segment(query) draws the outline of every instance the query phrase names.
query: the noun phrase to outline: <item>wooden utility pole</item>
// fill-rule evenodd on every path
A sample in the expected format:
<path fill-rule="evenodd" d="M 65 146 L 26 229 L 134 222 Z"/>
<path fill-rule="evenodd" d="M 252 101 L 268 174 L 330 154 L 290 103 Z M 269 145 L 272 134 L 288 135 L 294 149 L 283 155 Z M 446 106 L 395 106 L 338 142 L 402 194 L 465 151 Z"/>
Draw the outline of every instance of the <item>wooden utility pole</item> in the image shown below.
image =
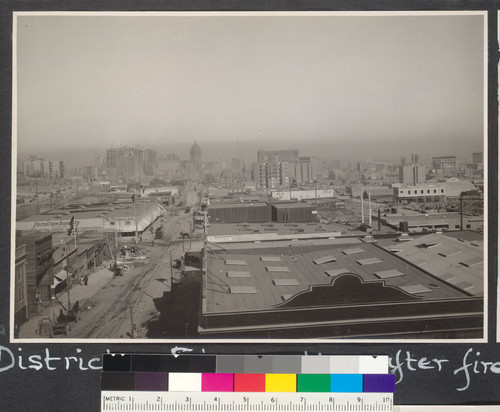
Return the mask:
<path fill-rule="evenodd" d="M 131 330 L 131 338 L 134 339 L 135 337 L 135 327 L 133 317 L 133 308 L 131 307 L 129 308 L 130 312 Z"/>
<path fill-rule="evenodd" d="M 463 194 L 461 193 L 459 200 L 459 205 L 460 223 L 460 229 L 462 232 L 463 228 Z"/>

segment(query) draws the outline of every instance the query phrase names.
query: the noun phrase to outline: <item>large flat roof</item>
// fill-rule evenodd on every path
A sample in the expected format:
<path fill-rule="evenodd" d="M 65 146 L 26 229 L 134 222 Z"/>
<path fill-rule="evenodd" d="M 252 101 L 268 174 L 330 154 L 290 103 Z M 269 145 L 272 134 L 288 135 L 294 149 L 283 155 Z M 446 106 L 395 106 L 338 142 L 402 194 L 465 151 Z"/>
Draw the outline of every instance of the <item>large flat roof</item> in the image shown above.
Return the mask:
<path fill-rule="evenodd" d="M 308 203 L 295 202 L 293 203 L 272 203 L 272 206 L 278 209 L 301 208 L 312 208 L 313 206 L 312 204 Z"/>
<path fill-rule="evenodd" d="M 220 209 L 235 208 L 256 207 L 265 207 L 269 206 L 268 203 L 264 202 L 239 202 L 237 203 L 220 203 L 210 204 L 208 207 L 209 211 L 211 209 Z"/>
<path fill-rule="evenodd" d="M 484 245 L 482 239 L 466 239 L 465 231 L 456 233 L 462 233 L 462 237 L 457 238 L 443 234 L 432 234 L 421 236 L 413 240 L 402 243 L 398 243 L 396 255 L 419 267 L 437 277 L 475 296 L 483 296 L 485 275 L 484 266 Z"/>
<path fill-rule="evenodd" d="M 130 203 L 119 203 L 96 205 L 87 206 L 85 205 L 73 205 L 73 207 L 54 209 L 46 213 L 33 215 L 19 221 L 22 222 L 30 222 L 52 220 L 69 220 L 73 215 L 77 219 L 83 219 L 102 218 L 109 219 L 129 217 L 133 218 L 136 214 L 136 208 L 137 207 L 137 216 L 140 218 L 149 208 L 158 204 L 157 202 L 138 202 L 136 207 L 131 201 Z"/>
<path fill-rule="evenodd" d="M 342 273 L 354 273 L 366 281 L 378 281 L 398 288 L 427 300 L 467 297 L 471 295 L 438 278 L 434 278 L 420 268 L 409 264 L 404 260 L 378 246 L 353 239 L 336 239 L 328 242 L 323 240 L 320 244 L 301 244 L 301 242 L 288 242 L 288 245 L 267 245 L 260 247 L 225 249 L 210 245 L 208 250 L 206 283 L 204 287 L 205 305 L 204 313 L 225 313 L 258 310 L 269 310 L 289 299 L 297 293 L 308 290 L 311 285 L 329 285 L 335 277 Z M 242 271 L 250 273 L 250 277 L 234 277 L 234 271 Z M 358 247 L 362 250 L 354 254 L 344 254 L 343 250 Z M 327 256 L 329 261 L 321 265 L 313 262 Z M 235 293 L 235 287 L 247 287 L 245 293 Z M 270 266 L 280 266 L 279 271 L 269 270 Z M 271 256 L 281 261 L 271 262 L 266 258 Z M 230 278 L 227 272 L 233 272 Z M 394 276 L 396 272 L 402 275 Z"/>
<path fill-rule="evenodd" d="M 265 223 L 211 223 L 208 229 L 208 236 L 255 234 L 260 233 L 276 233 L 279 235 L 306 233 L 316 233 L 341 232 L 346 232 L 350 230 L 348 226 L 336 223 L 327 223 L 311 222 L 303 223 L 296 222 L 290 223 L 269 222 Z"/>

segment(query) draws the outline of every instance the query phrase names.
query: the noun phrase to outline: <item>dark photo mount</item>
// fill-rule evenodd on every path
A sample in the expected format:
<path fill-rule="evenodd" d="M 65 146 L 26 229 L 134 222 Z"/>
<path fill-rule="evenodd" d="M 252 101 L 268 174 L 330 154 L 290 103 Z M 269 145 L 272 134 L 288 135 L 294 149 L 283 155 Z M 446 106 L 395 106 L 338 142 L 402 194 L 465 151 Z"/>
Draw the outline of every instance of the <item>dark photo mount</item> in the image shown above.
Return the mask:
<path fill-rule="evenodd" d="M 18 336 L 11 318 L 10 276 L 3 276 L 0 303 L 0 322 L 9 336 L 0 335 L 0 345 L 20 354 L 43 354 L 48 347 L 52 356 L 71 356 L 78 349 L 84 352 L 77 355 L 87 358 L 98 357 L 109 348 L 113 353 L 128 350 L 137 353 L 165 353 L 177 346 L 191 349 L 196 353 L 209 353 L 302 354 L 306 351 L 311 354 L 365 354 L 374 353 L 389 354 L 396 364 L 396 359 L 414 367 L 420 359 L 446 359 L 439 369 L 413 371 L 401 366 L 405 373 L 403 381 L 397 385 L 395 404 L 499 404 L 496 375 L 489 372 L 476 373 L 469 367 L 470 379 L 467 389 L 457 390 L 465 386 L 464 369 L 458 370 L 464 363 L 498 362 L 500 356 L 496 342 L 497 296 L 497 197 L 498 112 L 497 107 L 497 60 L 490 57 L 498 55 L 497 28 L 497 6 L 493 1 L 465 2 L 440 1 L 430 5 L 426 2 L 376 2 L 376 8 L 382 10 L 476 10 L 487 11 L 489 60 L 487 67 L 488 89 L 487 97 L 488 107 L 488 166 L 487 177 L 489 202 L 485 206 L 488 212 L 488 266 L 484 271 L 488 282 L 487 305 L 484 311 L 487 343 L 463 342 L 459 339 L 454 343 L 437 341 L 423 344 L 407 343 L 375 343 L 370 339 L 365 343 L 320 343 L 313 339 L 309 342 L 253 343 L 228 342 L 223 344 L 212 342 L 197 342 L 191 338 L 180 340 L 176 343 L 160 343 L 153 339 L 149 344 L 103 340 L 95 343 L 61 341 L 56 344 L 34 340 L 30 343 L 12 340 Z M 54 371 L 25 371 L 17 365 L 0 373 L 0 384 L 5 387 L 20 388 L 16 382 L 24 381 L 34 387 L 38 408 L 42 410 L 63 410 L 70 404 L 74 410 L 98 410 L 99 384 L 99 372 L 58 369 Z M 61 1 L 25 3 L 14 1 L 2 3 L 0 7 L 2 23 L 2 72 L 6 74 L 1 80 L 2 102 L 1 108 L 2 140 L 5 166 L 0 188 L 4 193 L 11 193 L 9 182 L 11 175 L 11 122 L 12 52 L 11 47 L 12 11 L 57 11 L 75 9 L 74 2 Z M 28 410 L 33 408 L 34 398 L 12 389 L 0 401 L 0 409 L 13 410 L 17 408 Z M 267 10 L 283 9 L 283 4 L 230 4 L 223 2 L 211 5 L 212 9 Z M 79 2 L 78 9 L 84 11 L 109 11 L 116 7 L 116 2 Z M 317 10 L 352 10 L 352 5 L 347 2 L 321 2 L 314 5 Z M 155 10 L 176 9 L 178 5 L 155 1 L 141 2 L 140 10 Z M 7 228 L 11 221 L 9 196 L 5 196 L 1 215 Z M 311 5 L 299 2 L 286 5 L 287 10 L 311 9 Z M 126 2 L 120 5 L 120 11 L 133 11 L 139 8 L 136 2 Z M 192 10 L 204 10 L 207 6 L 198 2 L 180 6 Z M 12 243 L 6 229 L 2 242 L 6 251 Z M 373 1 L 355 5 L 361 10 L 374 9 Z M 56 390 L 61 394 L 55 401 L 45 395 Z M 5 268 L 10 267 L 10 259 L 8 252 L 3 256 Z M 77 387 L 73 382 L 81 382 Z"/>

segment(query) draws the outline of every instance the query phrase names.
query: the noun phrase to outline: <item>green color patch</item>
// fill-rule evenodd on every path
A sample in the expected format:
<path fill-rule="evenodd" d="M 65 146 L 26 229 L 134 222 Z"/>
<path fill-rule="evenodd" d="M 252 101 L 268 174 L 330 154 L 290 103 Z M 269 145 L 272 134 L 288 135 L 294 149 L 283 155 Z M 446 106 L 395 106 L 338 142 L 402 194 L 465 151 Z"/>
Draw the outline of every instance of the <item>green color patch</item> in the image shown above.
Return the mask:
<path fill-rule="evenodd" d="M 297 392 L 330 392 L 331 385 L 331 381 L 330 374 L 298 374 L 297 377 Z"/>

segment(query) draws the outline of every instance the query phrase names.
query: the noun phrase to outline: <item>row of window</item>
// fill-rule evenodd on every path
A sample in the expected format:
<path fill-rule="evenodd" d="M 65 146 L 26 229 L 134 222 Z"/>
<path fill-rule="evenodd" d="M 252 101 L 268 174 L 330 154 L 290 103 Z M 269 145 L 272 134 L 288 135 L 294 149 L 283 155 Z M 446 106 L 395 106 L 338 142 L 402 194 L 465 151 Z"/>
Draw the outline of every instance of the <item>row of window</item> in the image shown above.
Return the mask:
<path fill-rule="evenodd" d="M 440 193 L 444 194 L 444 189 L 437 189 L 433 189 L 433 193 L 436 194 L 437 194 L 439 190 L 440 190 L 439 194 Z M 431 189 L 427 189 L 426 192 L 426 194 L 431 194 Z M 424 194 L 425 190 L 421 188 L 420 193 L 420 194 Z M 406 194 L 411 195 L 412 190 L 408 190 Z M 414 194 L 418 194 L 418 190 L 414 190 Z M 405 192 L 402 190 L 400 190 L 400 194 L 402 194 Z"/>
<path fill-rule="evenodd" d="M 126 225 L 130 225 L 131 223 L 132 222 L 128 220 L 123 223 Z M 114 221 L 110 221 L 110 225 L 113 226 L 117 225 L 116 224 L 116 222 Z"/>

